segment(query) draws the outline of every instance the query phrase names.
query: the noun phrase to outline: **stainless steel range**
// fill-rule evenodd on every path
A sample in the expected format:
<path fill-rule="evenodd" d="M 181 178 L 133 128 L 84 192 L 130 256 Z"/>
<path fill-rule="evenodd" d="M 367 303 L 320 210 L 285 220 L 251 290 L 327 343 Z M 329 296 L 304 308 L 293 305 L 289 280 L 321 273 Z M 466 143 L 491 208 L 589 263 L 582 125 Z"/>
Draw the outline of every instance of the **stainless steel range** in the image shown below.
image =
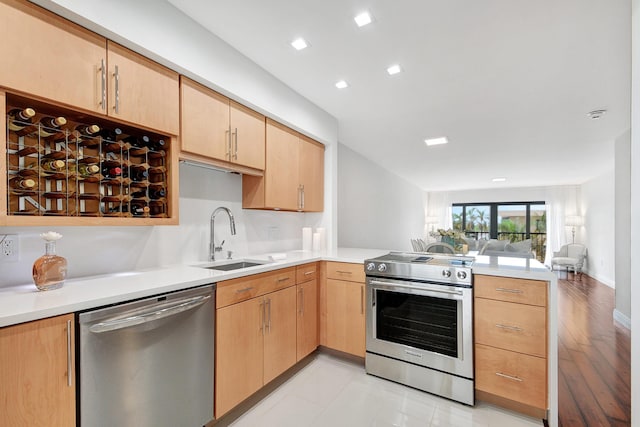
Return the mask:
<path fill-rule="evenodd" d="M 449 255 L 393 252 L 365 261 L 366 283 L 366 372 L 470 405 L 474 405 L 472 302 L 472 279 L 471 266 L 474 258 Z"/>

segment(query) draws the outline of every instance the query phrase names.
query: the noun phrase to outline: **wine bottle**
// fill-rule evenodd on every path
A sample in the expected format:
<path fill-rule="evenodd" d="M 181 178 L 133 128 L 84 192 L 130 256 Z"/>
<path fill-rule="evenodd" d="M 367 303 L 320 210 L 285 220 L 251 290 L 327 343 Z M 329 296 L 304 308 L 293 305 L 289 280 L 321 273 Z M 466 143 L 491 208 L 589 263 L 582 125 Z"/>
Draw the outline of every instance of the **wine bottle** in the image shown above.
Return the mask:
<path fill-rule="evenodd" d="M 54 172 L 58 172 L 63 171 L 66 165 L 66 162 L 62 160 L 57 160 L 43 159 L 41 163 L 41 168 L 46 171 Z"/>
<path fill-rule="evenodd" d="M 74 129 L 79 132 L 81 136 L 91 137 L 95 137 L 98 133 L 100 131 L 100 127 L 97 125 L 87 125 L 81 124 L 83 125 L 79 125 Z"/>
<path fill-rule="evenodd" d="M 123 132 L 121 129 L 116 127 L 117 128 L 109 129 L 103 129 L 100 131 L 100 135 L 102 138 L 110 141 L 115 142 L 122 138 Z"/>
<path fill-rule="evenodd" d="M 32 190 L 36 187 L 36 182 L 34 179 L 18 177 L 10 179 L 9 184 L 11 188 L 19 190 Z"/>
<path fill-rule="evenodd" d="M 125 141 L 132 145 L 130 146 L 141 148 L 147 146 L 150 142 L 150 140 L 148 136 L 137 137 L 132 135 L 126 138 Z"/>
<path fill-rule="evenodd" d="M 100 172 L 100 169 L 98 165 L 94 164 L 89 164 L 81 163 L 77 165 L 76 170 L 78 174 L 84 177 L 88 177 Z"/>
<path fill-rule="evenodd" d="M 133 181 L 138 181 L 136 182 L 147 180 L 149 176 L 149 175 L 148 171 L 139 169 L 138 170 L 132 169 L 129 173 L 128 177 Z"/>
<path fill-rule="evenodd" d="M 40 136 L 44 137 L 48 137 L 53 135 L 61 131 L 61 127 L 65 125 L 67 122 L 66 118 L 62 117 L 42 117 L 39 122 L 41 126 L 39 129 Z"/>
<path fill-rule="evenodd" d="M 118 167 L 114 167 L 104 166 L 101 171 L 102 175 L 106 178 L 115 178 L 122 175 L 122 168 Z"/>
<path fill-rule="evenodd" d="M 131 207 L 131 214 L 134 216 L 142 216 L 149 213 L 150 209 L 148 206 L 147 206 L 132 204 Z"/>
<path fill-rule="evenodd" d="M 151 141 L 146 145 L 152 150 L 157 151 L 165 148 L 167 145 L 164 139 L 159 139 L 156 141 Z"/>
<path fill-rule="evenodd" d="M 11 131 L 18 131 L 22 130 L 27 126 L 33 123 L 35 114 L 35 110 L 31 108 L 27 108 L 23 109 L 13 109 L 8 112 L 9 119 L 8 122 L 8 126 Z"/>
<path fill-rule="evenodd" d="M 164 188 L 154 189 L 156 188 L 149 188 L 149 197 L 152 199 L 158 199 L 162 198 L 166 196 L 166 192 Z"/>

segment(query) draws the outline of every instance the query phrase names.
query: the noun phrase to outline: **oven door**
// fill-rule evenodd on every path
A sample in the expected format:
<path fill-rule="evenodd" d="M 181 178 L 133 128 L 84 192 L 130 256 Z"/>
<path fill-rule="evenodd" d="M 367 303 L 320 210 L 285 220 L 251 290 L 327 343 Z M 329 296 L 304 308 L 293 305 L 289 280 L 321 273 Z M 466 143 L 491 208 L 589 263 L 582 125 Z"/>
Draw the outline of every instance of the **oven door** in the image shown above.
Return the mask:
<path fill-rule="evenodd" d="M 473 378 L 472 307 L 472 289 L 443 284 L 416 282 L 367 277 L 366 332 L 366 348 L 368 352 L 427 367 L 467 378 Z"/>

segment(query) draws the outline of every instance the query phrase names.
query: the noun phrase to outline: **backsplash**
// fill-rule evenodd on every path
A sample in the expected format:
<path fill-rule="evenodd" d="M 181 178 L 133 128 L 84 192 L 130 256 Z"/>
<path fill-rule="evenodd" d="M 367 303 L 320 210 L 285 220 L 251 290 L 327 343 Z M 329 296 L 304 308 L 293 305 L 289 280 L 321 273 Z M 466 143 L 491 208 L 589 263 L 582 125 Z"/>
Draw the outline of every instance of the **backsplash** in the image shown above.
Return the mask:
<path fill-rule="evenodd" d="M 241 175 L 214 171 L 192 166 L 180 164 L 180 226 L 130 227 L 0 227 L 0 234 L 19 234 L 19 262 L 0 262 L 0 287 L 4 287 L 32 282 L 31 271 L 33 261 L 44 253 L 44 245 L 38 234 L 52 229 L 64 235 L 57 245 L 57 252 L 68 260 L 68 278 L 72 278 L 157 267 L 163 265 L 202 262 L 207 260 L 209 248 L 209 221 L 213 210 L 220 206 L 228 206 L 235 218 L 237 235 L 231 236 L 228 218 L 224 215 L 216 215 L 216 243 L 225 240 L 223 255 L 231 249 L 234 258 L 264 253 L 297 250 L 302 248 L 301 228 L 305 226 L 321 227 L 322 214 L 243 210 L 241 196 Z"/>

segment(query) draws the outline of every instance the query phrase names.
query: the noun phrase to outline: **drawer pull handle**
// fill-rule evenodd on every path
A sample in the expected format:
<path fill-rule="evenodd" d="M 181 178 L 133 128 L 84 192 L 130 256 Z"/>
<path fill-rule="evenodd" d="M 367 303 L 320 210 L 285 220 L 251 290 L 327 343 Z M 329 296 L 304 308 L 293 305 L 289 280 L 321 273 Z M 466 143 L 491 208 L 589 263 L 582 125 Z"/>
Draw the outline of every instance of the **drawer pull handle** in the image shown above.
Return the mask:
<path fill-rule="evenodd" d="M 307 275 L 311 275 L 315 273 L 315 271 L 309 271 L 304 273 L 305 277 Z"/>
<path fill-rule="evenodd" d="M 289 277 L 284 277 L 286 278 L 281 278 L 277 280 L 278 283 L 286 281 L 290 279 Z"/>
<path fill-rule="evenodd" d="M 512 376 L 498 372 L 494 373 L 498 376 L 511 380 L 519 382 L 520 382 L 524 381 L 520 378 L 513 376 Z"/>
<path fill-rule="evenodd" d="M 353 273 L 350 271 L 346 271 L 338 270 L 335 272 L 342 274 L 349 274 L 349 275 Z"/>
<path fill-rule="evenodd" d="M 242 293 L 247 292 L 253 289 L 253 287 L 249 287 L 245 288 L 236 290 L 236 293 Z"/>
<path fill-rule="evenodd" d="M 500 288 L 496 288 L 496 291 L 510 293 L 519 294 L 523 293 L 523 291 L 519 289 Z"/>
<path fill-rule="evenodd" d="M 512 331 L 521 332 L 525 330 L 519 327 L 507 325 L 500 324 L 496 324 L 495 327 Z"/>

